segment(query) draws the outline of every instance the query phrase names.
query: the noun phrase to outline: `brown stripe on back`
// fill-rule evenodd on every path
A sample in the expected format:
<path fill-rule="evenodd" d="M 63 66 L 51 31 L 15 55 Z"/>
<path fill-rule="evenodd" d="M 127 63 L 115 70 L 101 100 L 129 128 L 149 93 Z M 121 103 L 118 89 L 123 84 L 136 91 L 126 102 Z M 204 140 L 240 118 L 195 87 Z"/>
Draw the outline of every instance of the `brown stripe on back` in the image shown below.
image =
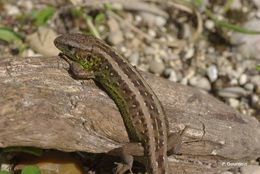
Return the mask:
<path fill-rule="evenodd" d="M 166 129 L 165 124 L 162 120 L 166 119 L 160 104 L 157 98 L 147 83 L 143 82 L 143 78 L 141 76 L 129 63 L 125 61 L 123 57 L 117 54 L 115 50 L 112 49 L 104 43 L 98 40 L 97 39 L 96 47 L 98 47 L 99 51 L 95 51 L 94 55 L 95 54 L 99 54 L 101 52 L 105 54 L 116 62 L 121 71 L 129 77 L 126 79 L 131 81 L 135 88 L 139 93 L 142 97 L 143 100 L 146 104 L 148 111 L 148 113 L 142 113 L 142 110 L 136 112 L 136 107 L 130 107 L 137 104 L 135 103 L 131 103 L 132 100 L 127 100 L 129 106 L 129 110 L 134 123 L 139 132 L 145 131 L 145 135 L 142 139 L 149 142 L 144 144 L 145 146 L 146 152 L 149 156 L 148 160 L 149 160 L 150 165 L 156 165 L 160 158 L 158 155 L 165 155 L 167 148 L 166 142 L 167 143 L 166 135 L 167 133 Z M 121 87 L 117 89 L 122 90 L 122 95 L 126 100 L 129 94 L 128 90 L 132 91 L 123 82 Z M 148 132 L 148 126 L 145 120 L 151 117 L 150 121 L 153 126 L 152 132 Z M 165 165 L 166 167 L 165 161 L 162 161 L 163 165 L 159 165 L 159 168 Z M 152 153 L 155 153 L 155 157 L 156 158 L 152 157 Z M 159 113 L 157 108 L 159 108 L 162 113 Z M 156 167 L 153 168 L 159 172 L 160 169 L 155 169 Z M 141 125 L 137 123 L 141 120 Z M 146 116 L 142 114 L 151 114 Z M 136 118 L 134 117 L 139 115 L 140 117 Z M 134 100 L 137 102 L 139 100 Z"/>
<path fill-rule="evenodd" d="M 147 130 L 144 129 L 148 126 L 142 125 L 146 123 L 145 122 L 143 115 L 142 110 L 139 109 L 140 105 L 140 104 L 136 99 L 135 93 L 134 95 L 131 90 L 121 77 L 112 67 L 108 60 L 103 60 L 101 65 L 100 66 L 100 72 L 96 72 L 102 76 L 104 75 L 109 77 L 101 77 L 105 79 L 102 80 L 106 80 L 106 83 L 108 83 L 115 88 L 118 93 L 117 95 L 123 96 L 124 99 L 128 106 L 129 112 L 128 114 L 130 114 L 132 120 L 130 121 L 134 123 L 134 125 L 135 129 L 139 131 L 136 134 L 143 137 L 147 131 Z M 101 56 L 103 55 L 96 54 L 96 56 L 102 57 Z M 141 122 L 137 121 L 141 118 Z M 118 81 L 119 85 L 116 83 Z M 120 103 L 115 102 L 118 104 Z"/>

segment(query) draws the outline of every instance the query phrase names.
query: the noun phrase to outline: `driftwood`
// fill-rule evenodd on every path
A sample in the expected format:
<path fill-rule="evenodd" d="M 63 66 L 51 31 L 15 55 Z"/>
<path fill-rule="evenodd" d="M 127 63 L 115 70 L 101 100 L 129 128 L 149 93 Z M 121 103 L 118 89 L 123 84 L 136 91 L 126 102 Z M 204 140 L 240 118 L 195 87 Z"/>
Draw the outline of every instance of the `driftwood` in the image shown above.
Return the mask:
<path fill-rule="evenodd" d="M 121 117 L 115 104 L 93 81 L 81 81 L 72 79 L 67 71 L 68 64 L 57 57 L 39 57 L 17 58 L 0 58 L 0 147 L 15 146 L 33 146 L 48 149 L 56 149 L 64 151 L 81 151 L 93 153 L 105 153 L 125 143 L 128 139 Z M 211 96 L 193 88 L 170 82 L 166 80 L 146 73 L 142 73 L 161 101 L 168 117 L 170 125 L 170 132 L 177 132 L 187 126 L 180 151 L 182 155 L 169 156 L 169 161 L 171 172 L 182 173 L 215 173 L 224 169 L 231 168 L 227 162 L 236 162 L 245 163 L 260 156 L 260 129 L 259 122 L 254 118 L 240 114 L 228 106 Z"/>

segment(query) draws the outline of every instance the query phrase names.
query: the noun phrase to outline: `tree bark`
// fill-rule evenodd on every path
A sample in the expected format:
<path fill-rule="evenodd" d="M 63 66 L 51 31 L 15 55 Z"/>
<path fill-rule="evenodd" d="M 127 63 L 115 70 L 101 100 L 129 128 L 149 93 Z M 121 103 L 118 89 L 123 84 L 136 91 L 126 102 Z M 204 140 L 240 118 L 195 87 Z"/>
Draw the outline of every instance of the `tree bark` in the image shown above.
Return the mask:
<path fill-rule="evenodd" d="M 93 153 L 105 153 L 128 142 L 128 137 L 123 124 L 121 116 L 114 102 L 91 80 L 86 81 L 74 80 L 67 72 L 68 64 L 64 61 L 57 57 L 32 57 L 24 58 L 17 57 L 13 58 L 1 58 L 0 65 L 0 147 L 15 146 L 32 146 L 47 149 L 55 149 L 65 151 L 81 151 Z M 171 172 L 182 173 L 214 173 L 230 167 L 225 162 L 246 162 L 260 156 L 260 124 L 255 118 L 243 115 L 208 94 L 194 88 L 171 82 L 153 75 L 141 72 L 161 101 L 169 120 L 170 132 L 176 132 L 188 127 L 184 133 L 182 146 L 180 151 L 182 155 L 169 156 L 169 161 Z"/>

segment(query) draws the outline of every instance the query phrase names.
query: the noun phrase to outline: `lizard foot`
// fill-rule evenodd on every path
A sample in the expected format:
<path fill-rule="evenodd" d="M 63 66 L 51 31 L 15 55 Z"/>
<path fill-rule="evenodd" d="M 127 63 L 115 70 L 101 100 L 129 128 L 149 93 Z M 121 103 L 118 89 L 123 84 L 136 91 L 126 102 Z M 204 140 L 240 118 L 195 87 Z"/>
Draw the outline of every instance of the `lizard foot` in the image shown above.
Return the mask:
<path fill-rule="evenodd" d="M 118 166 L 116 168 L 115 166 L 114 173 L 115 174 L 123 174 L 127 171 L 129 170 L 131 174 L 133 174 L 131 169 L 132 167 L 132 165 L 120 163 L 114 163 Z"/>

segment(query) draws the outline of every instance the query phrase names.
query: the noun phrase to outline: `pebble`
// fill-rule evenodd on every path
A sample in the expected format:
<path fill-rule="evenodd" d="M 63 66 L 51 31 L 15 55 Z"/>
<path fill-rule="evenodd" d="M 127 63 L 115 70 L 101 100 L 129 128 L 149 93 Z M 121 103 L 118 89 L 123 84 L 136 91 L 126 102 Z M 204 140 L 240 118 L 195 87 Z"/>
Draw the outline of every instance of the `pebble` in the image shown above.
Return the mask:
<path fill-rule="evenodd" d="M 146 47 L 144 50 L 145 55 L 152 55 L 156 54 L 157 50 L 151 47 Z"/>
<path fill-rule="evenodd" d="M 17 0 L 17 4 L 21 9 L 21 7 L 26 10 L 29 11 L 30 11 L 35 7 L 35 3 L 34 5 L 33 1 L 27 0 L 19 0 L 18 2 Z"/>
<path fill-rule="evenodd" d="M 244 88 L 251 92 L 253 92 L 254 88 L 254 85 L 252 83 L 248 83 L 244 85 Z"/>
<path fill-rule="evenodd" d="M 54 46 L 53 41 L 57 36 L 57 33 L 53 30 L 50 28 L 46 27 L 42 27 L 38 29 L 38 31 L 26 36 L 26 42 L 33 50 L 42 55 L 46 56 L 50 56 L 57 55 L 60 51 Z"/>
<path fill-rule="evenodd" d="M 122 30 L 121 31 L 118 23 L 115 19 L 111 19 L 108 21 L 108 25 L 110 30 L 108 37 L 108 40 L 111 44 L 116 45 L 120 44 L 124 40 Z"/>
<path fill-rule="evenodd" d="M 250 80 L 253 84 L 259 87 L 260 85 L 260 75 L 254 75 L 256 76 L 252 76 Z"/>
<path fill-rule="evenodd" d="M 217 80 L 218 76 L 218 70 L 216 66 L 217 65 L 210 65 L 207 70 L 207 74 L 211 82 L 213 82 Z"/>
<path fill-rule="evenodd" d="M 165 25 L 167 21 L 166 18 L 160 17 L 162 16 L 157 16 L 155 20 L 156 20 L 155 23 L 158 27 L 161 27 Z"/>
<path fill-rule="evenodd" d="M 163 61 L 160 60 L 160 59 L 156 59 L 152 61 L 150 61 L 149 66 L 149 70 L 153 73 L 157 74 L 161 74 L 164 70 L 165 69 L 165 65 L 164 65 Z"/>
<path fill-rule="evenodd" d="M 240 10 L 242 8 L 242 4 L 240 0 L 235 0 L 234 2 L 233 0 L 230 6 L 230 9 L 233 10 Z"/>
<path fill-rule="evenodd" d="M 147 72 L 149 69 L 149 65 L 147 64 L 141 64 L 138 66 L 138 70 L 139 69 L 142 71 Z"/>
<path fill-rule="evenodd" d="M 188 85 L 188 79 L 187 78 L 183 78 L 180 83 L 183 85 Z"/>
<path fill-rule="evenodd" d="M 134 66 L 138 65 L 139 59 L 140 57 L 138 52 L 134 52 L 134 54 L 133 52 L 129 58 L 129 62 Z"/>
<path fill-rule="evenodd" d="M 191 37 L 192 35 L 192 30 L 190 25 L 185 23 L 183 25 L 183 36 L 181 36 L 185 39 L 187 39 Z"/>
<path fill-rule="evenodd" d="M 228 101 L 229 105 L 234 108 L 238 108 L 240 103 L 239 100 L 233 98 L 229 98 Z"/>
<path fill-rule="evenodd" d="M 260 18 L 260 11 L 259 9 L 256 13 L 256 17 L 259 18 Z"/>
<path fill-rule="evenodd" d="M 239 79 L 239 84 L 242 85 L 246 84 L 246 83 L 248 80 L 248 78 L 246 74 L 242 74 Z"/>
<path fill-rule="evenodd" d="M 231 79 L 229 83 L 231 84 L 229 85 L 234 85 L 232 86 L 238 85 L 238 80 L 234 78 L 232 79 Z"/>
<path fill-rule="evenodd" d="M 156 32 L 152 29 L 148 29 L 148 34 L 152 37 L 154 38 L 156 36 Z"/>
<path fill-rule="evenodd" d="M 248 92 L 244 89 L 240 87 L 226 87 L 228 88 L 219 89 L 217 92 L 218 95 L 222 97 L 229 98 L 237 98 L 248 95 Z"/>
<path fill-rule="evenodd" d="M 256 106 L 259 101 L 259 96 L 255 94 L 251 96 L 251 102 L 253 106 Z"/>
<path fill-rule="evenodd" d="M 127 31 L 124 33 L 125 37 L 125 38 L 130 39 L 134 39 L 135 38 L 135 34 L 133 32 Z"/>
<path fill-rule="evenodd" d="M 7 15 L 11 16 L 15 16 L 20 14 L 21 13 L 19 9 L 18 10 L 17 6 L 9 5 L 11 4 L 7 4 L 4 6 L 6 13 L 7 11 Z"/>
<path fill-rule="evenodd" d="M 208 79 L 204 77 L 196 76 L 192 77 L 189 81 L 189 84 L 196 87 L 203 89 L 207 91 L 211 90 L 211 85 Z"/>
<path fill-rule="evenodd" d="M 256 165 L 247 165 L 249 166 L 244 166 L 240 168 L 241 174 L 259 174 L 260 172 L 260 166 Z"/>
<path fill-rule="evenodd" d="M 260 86 L 257 86 L 255 92 L 256 94 L 260 95 Z"/>
<path fill-rule="evenodd" d="M 239 45 L 237 50 L 244 58 L 248 58 L 252 57 L 258 59 L 260 59 L 260 53 L 259 55 L 260 49 L 260 36 L 258 35 L 247 35 L 240 33 L 234 33 L 231 37 L 231 43 L 236 44 L 234 45 Z M 244 26 L 241 26 L 244 28 L 254 30 L 260 28 L 260 20 L 258 19 L 253 18 L 246 22 Z"/>
<path fill-rule="evenodd" d="M 168 80 L 175 82 L 179 81 L 178 80 L 178 78 L 176 72 L 175 73 L 174 69 L 170 68 L 166 68 L 168 69 L 165 69 L 164 73 L 167 77 L 168 75 Z"/>
<path fill-rule="evenodd" d="M 116 45 L 117 45 L 123 42 L 124 38 L 123 40 L 123 35 L 121 31 L 119 30 L 116 32 L 110 32 L 108 38 L 108 40 L 111 44 Z"/>
<path fill-rule="evenodd" d="M 135 23 L 138 24 L 142 21 L 142 17 L 139 15 L 135 15 Z"/>
<path fill-rule="evenodd" d="M 209 30 L 213 30 L 215 26 L 214 22 L 211 20 L 206 20 L 205 23 L 205 27 Z"/>
<path fill-rule="evenodd" d="M 192 58 L 195 52 L 194 47 L 189 47 L 186 51 L 185 56 L 184 54 L 184 59 L 187 59 Z"/>
<path fill-rule="evenodd" d="M 167 21 L 164 17 L 155 15 L 151 13 L 143 12 L 141 12 L 140 15 L 142 18 L 144 23 L 145 23 L 150 26 L 155 26 L 155 25 L 159 27 L 161 27 L 165 25 Z"/>
<path fill-rule="evenodd" d="M 260 8 L 260 1 L 258 0 L 253 0 L 254 4 L 259 8 Z"/>

